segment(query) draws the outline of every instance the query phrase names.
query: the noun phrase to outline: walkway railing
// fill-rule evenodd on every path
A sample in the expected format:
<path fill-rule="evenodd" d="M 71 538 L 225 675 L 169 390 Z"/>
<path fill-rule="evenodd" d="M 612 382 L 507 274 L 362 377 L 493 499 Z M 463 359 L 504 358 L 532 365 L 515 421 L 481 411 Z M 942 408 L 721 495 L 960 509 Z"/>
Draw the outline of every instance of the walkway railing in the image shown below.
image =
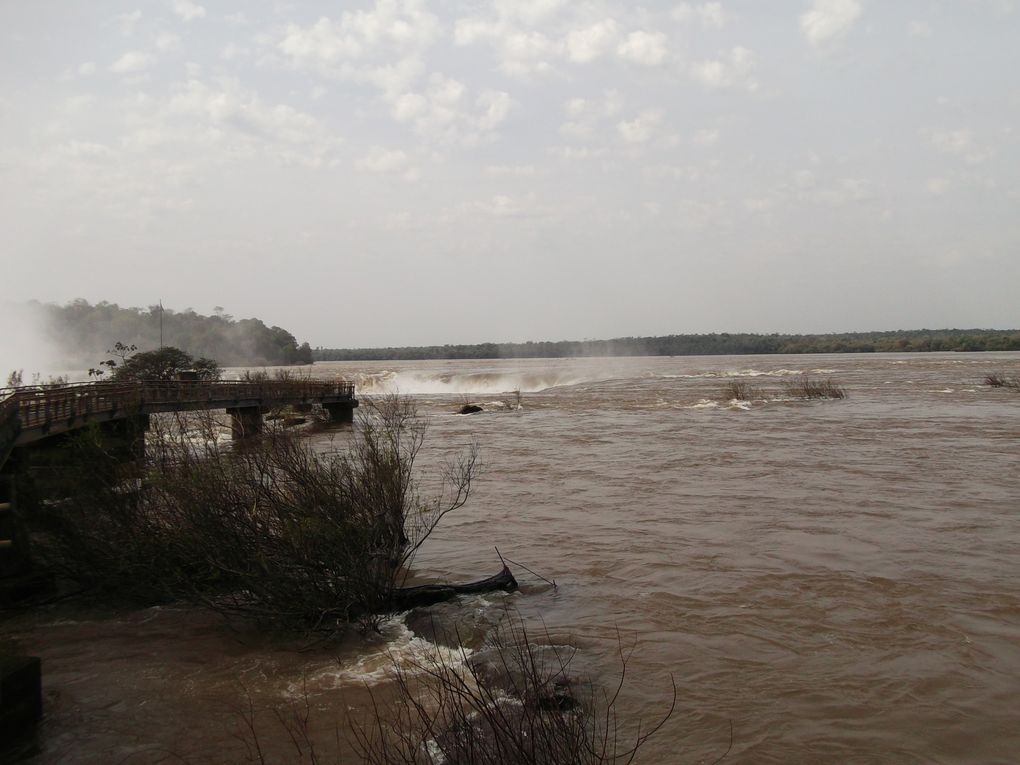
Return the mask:
<path fill-rule="evenodd" d="M 44 428 L 55 422 L 65 422 L 101 415 L 112 417 L 134 413 L 226 407 L 244 402 L 261 406 L 299 402 L 343 401 L 354 398 L 354 383 L 345 381 L 287 380 L 269 381 L 174 381 L 98 382 L 0 389 L 0 461 L 11 446 L 19 431 Z"/>

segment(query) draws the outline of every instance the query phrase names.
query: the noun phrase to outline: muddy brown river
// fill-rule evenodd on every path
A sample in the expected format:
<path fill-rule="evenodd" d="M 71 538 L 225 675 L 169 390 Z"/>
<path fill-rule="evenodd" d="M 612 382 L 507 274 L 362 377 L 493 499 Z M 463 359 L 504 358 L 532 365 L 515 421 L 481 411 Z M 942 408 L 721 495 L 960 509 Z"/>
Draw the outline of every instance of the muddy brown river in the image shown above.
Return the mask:
<path fill-rule="evenodd" d="M 496 550 L 558 584 L 556 588 L 519 569 L 520 593 L 473 597 L 437 608 L 437 616 L 481 640 L 509 603 L 548 642 L 576 647 L 579 667 L 610 685 L 620 670 L 620 646 L 629 656 L 620 716 L 649 721 L 669 703 L 671 674 L 678 687 L 677 708 L 665 728 L 642 749 L 642 763 L 689 763 L 737 763 L 1004 763 L 1020 761 L 1020 392 L 983 386 L 987 372 L 1020 376 L 1020 353 L 836 355 L 317 364 L 315 375 L 355 378 L 361 396 L 396 390 L 413 396 L 432 423 L 423 468 L 477 442 L 484 468 L 468 505 L 447 518 L 414 563 L 419 576 L 453 580 L 479 579 L 499 569 Z M 71 602 L 5 618 L 2 628 L 25 652 L 43 656 L 46 713 L 30 763 L 244 762 L 253 756 L 250 713 L 269 762 L 297 761 L 270 711 L 309 704 L 314 737 L 332 762 L 334 733 L 347 711 L 387 695 L 389 666 L 414 654 L 425 641 L 398 618 L 386 622 L 381 636 L 312 648 L 184 607 L 107 611 Z M 838 381 L 849 393 L 845 400 L 792 401 L 782 385 L 804 372 Z M 760 389 L 753 402 L 728 401 L 722 389 L 734 379 Z M 322 451 L 339 447 L 350 434 L 342 430 L 311 436 Z M 479 403 L 483 413 L 452 414 L 464 402 Z"/>

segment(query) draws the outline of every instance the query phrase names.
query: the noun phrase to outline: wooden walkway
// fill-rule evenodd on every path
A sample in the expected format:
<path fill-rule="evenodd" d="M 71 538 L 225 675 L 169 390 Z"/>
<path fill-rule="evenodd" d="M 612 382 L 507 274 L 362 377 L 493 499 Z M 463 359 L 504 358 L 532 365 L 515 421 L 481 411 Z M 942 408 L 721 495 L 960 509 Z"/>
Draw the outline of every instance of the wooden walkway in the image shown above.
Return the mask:
<path fill-rule="evenodd" d="M 4 463 L 12 448 L 93 423 L 162 412 L 216 409 L 260 409 L 292 404 L 349 404 L 356 408 L 354 384 L 344 381 L 287 380 L 283 381 L 180 381 L 98 382 L 48 386 L 34 386 L 0 389 L 0 464 Z"/>

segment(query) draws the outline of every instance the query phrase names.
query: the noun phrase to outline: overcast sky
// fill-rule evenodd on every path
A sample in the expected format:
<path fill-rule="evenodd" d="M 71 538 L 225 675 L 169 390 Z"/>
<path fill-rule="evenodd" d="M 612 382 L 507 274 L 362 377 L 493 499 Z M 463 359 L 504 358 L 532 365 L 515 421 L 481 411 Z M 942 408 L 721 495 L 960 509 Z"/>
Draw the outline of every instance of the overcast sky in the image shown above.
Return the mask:
<path fill-rule="evenodd" d="M 284 326 L 314 345 L 351 346 L 578 338 L 716 331 L 829 331 L 963 326 L 1020 327 L 1020 6 L 1008 0 L 816 0 L 629 3 L 610 0 L 389 0 L 338 2 L 11 0 L 0 3 L 0 298 L 76 299 L 212 311 L 214 306 Z"/>

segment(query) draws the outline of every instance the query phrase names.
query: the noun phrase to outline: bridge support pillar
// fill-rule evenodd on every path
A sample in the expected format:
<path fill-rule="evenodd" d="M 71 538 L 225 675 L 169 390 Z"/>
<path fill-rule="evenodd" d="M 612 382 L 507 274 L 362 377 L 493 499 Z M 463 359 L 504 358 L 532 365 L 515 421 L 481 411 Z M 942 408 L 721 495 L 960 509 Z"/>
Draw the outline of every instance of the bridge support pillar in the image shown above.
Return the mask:
<path fill-rule="evenodd" d="M 145 434 L 150 428 L 149 416 L 144 414 L 103 422 L 99 426 L 101 444 L 106 451 L 116 456 L 118 460 L 125 462 L 140 461 L 145 459 Z"/>
<path fill-rule="evenodd" d="M 2 655 L 0 659 L 0 742 L 0 755 L 15 754 L 13 746 L 20 739 L 28 735 L 37 721 L 41 719 L 42 709 L 41 660 L 37 657 Z"/>
<path fill-rule="evenodd" d="M 354 417 L 354 409 L 357 402 L 340 402 L 336 403 L 324 403 L 322 406 L 329 416 L 330 421 L 336 423 L 353 423 Z"/>
<path fill-rule="evenodd" d="M 256 405 L 246 407 L 233 407 L 225 409 L 231 418 L 231 430 L 233 439 L 238 440 L 260 434 L 263 429 L 262 409 Z"/>
<path fill-rule="evenodd" d="M 23 567 L 24 559 L 24 546 L 21 531 L 17 524 L 15 516 L 16 506 L 16 475 L 10 468 L 14 466 L 9 463 L 0 471 L 0 578 Z M 5 599 L 0 593 L 0 603 Z"/>

